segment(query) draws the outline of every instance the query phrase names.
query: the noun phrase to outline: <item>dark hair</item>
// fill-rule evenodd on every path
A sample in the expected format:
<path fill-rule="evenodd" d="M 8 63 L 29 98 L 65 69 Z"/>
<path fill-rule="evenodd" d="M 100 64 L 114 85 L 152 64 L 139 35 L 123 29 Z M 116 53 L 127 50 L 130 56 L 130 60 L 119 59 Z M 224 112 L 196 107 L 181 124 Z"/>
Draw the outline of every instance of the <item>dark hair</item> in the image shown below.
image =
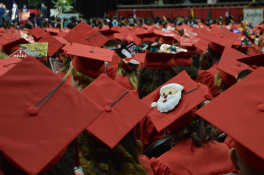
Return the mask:
<path fill-rule="evenodd" d="M 49 22 L 47 21 L 43 21 L 43 28 L 49 27 Z"/>
<path fill-rule="evenodd" d="M 190 77 L 191 79 L 196 80 L 196 79 L 198 75 L 198 71 L 196 67 L 192 65 L 191 66 L 175 65 L 174 67 L 175 71 L 179 71 L 177 72 L 179 73 L 185 70 Z"/>
<path fill-rule="evenodd" d="M 181 128 L 181 129 L 177 131 L 165 130 L 165 135 L 168 136 L 172 136 L 171 145 L 171 147 L 173 147 L 180 141 L 184 139 L 191 138 L 195 147 L 201 147 L 203 144 L 208 142 L 214 139 L 217 133 L 218 129 L 211 124 L 206 121 L 202 119 L 198 116 L 196 116 L 189 124 Z M 202 142 L 200 139 L 199 134 L 199 130 L 200 122 L 204 122 L 203 123 L 205 133 L 205 137 L 204 135 L 205 140 Z"/>
<path fill-rule="evenodd" d="M 79 137 L 80 157 L 81 166 L 85 173 L 91 175 L 102 175 L 107 174 L 111 175 L 118 174 L 129 174 L 146 175 L 147 173 L 144 168 L 140 163 L 138 158 L 138 154 L 142 151 L 142 146 L 140 142 L 135 140 L 134 135 L 134 130 L 132 130 L 112 149 L 107 146 L 96 141 L 88 133 L 86 129 Z"/>
<path fill-rule="evenodd" d="M 173 69 L 166 70 L 152 69 L 145 68 L 143 67 L 141 71 L 140 71 L 138 83 L 138 90 L 139 98 L 141 99 L 148 95 L 155 90 L 168 81 L 175 76 L 176 76 L 178 72 L 177 72 Z"/>
<path fill-rule="evenodd" d="M 243 79 L 244 78 L 251 73 L 252 73 L 252 71 L 247 69 L 244 70 L 243 70 L 238 74 L 237 79 L 238 80 L 239 79 Z"/>
<path fill-rule="evenodd" d="M 210 48 L 209 43 L 208 46 L 208 50 L 210 54 L 211 52 L 212 58 L 215 58 L 216 60 L 220 60 L 221 56 L 223 55 L 221 54 L 220 54 L 214 51 Z"/>
<path fill-rule="evenodd" d="M 56 165 L 55 165 L 49 170 L 44 173 L 38 175 L 51 175 L 55 174 L 64 175 L 74 175 L 75 160 L 74 153 L 76 143 L 74 140 L 68 147 L 64 155 L 63 156 Z M 7 161 L 3 154 L 0 151 L 0 161 L 1 169 L 4 175 L 27 175 L 27 173 L 21 170 L 16 168 L 11 164 Z M 41 157 L 38 158 L 41 159 Z"/>
<path fill-rule="evenodd" d="M 110 48 L 111 47 L 116 48 L 116 41 L 115 40 L 111 40 L 107 42 L 103 45 L 106 47 Z"/>
<path fill-rule="evenodd" d="M 200 56 L 198 52 L 197 53 L 196 55 L 192 55 L 193 63 L 192 65 L 198 69 L 200 66 Z"/>

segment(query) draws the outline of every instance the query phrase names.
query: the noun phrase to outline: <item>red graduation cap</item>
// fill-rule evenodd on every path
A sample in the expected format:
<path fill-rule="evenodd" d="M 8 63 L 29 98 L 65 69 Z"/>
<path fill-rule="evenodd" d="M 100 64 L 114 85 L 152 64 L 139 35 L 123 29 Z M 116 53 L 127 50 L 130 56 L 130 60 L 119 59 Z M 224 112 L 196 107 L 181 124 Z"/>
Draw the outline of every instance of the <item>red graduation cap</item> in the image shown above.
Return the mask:
<path fill-rule="evenodd" d="M 77 43 L 81 44 L 90 45 L 96 47 L 100 47 L 104 45 L 108 40 L 107 38 L 86 23 L 82 21 L 64 37 L 66 40 L 72 43 Z"/>
<path fill-rule="evenodd" d="M 94 78 L 96 78 L 101 75 L 101 74 L 106 72 L 105 61 L 107 62 L 111 62 L 113 57 L 114 51 L 112 50 L 105 49 L 81 44 L 73 43 L 70 49 L 67 53 L 67 54 L 75 56 L 72 63 L 73 67 L 79 72 L 87 76 Z"/>
<path fill-rule="evenodd" d="M 261 54 L 257 55 L 248 57 L 242 58 L 237 59 L 237 61 L 244 63 L 248 65 L 253 65 L 260 66 L 264 67 L 264 54 Z"/>
<path fill-rule="evenodd" d="M 3 51 L 7 53 L 7 54 L 11 54 L 15 52 L 15 51 L 19 49 L 19 45 L 21 44 L 25 44 L 29 43 L 29 42 L 25 40 L 25 39 L 21 37 L 20 33 L 18 33 L 14 35 L 8 34 L 7 34 L 1 37 L 0 44 L 2 44 L 2 47 Z"/>
<path fill-rule="evenodd" d="M 158 40 L 160 36 L 154 33 L 154 32 L 155 31 L 151 32 L 140 34 L 135 35 L 138 36 L 140 39 L 141 37 L 141 43 L 150 43 L 148 42 L 152 43 L 156 41 L 154 40 Z"/>
<path fill-rule="evenodd" d="M 46 31 L 51 35 L 56 35 L 60 33 L 61 33 L 59 29 L 53 28 L 45 28 L 45 32 Z"/>
<path fill-rule="evenodd" d="M 223 81 L 230 87 L 236 83 L 237 81 L 235 77 L 243 70 L 247 69 L 251 69 L 250 68 L 249 66 L 238 61 L 236 60 L 239 58 L 245 58 L 247 57 L 245 54 L 238 51 L 232 48 L 226 47 L 224 51 L 217 67 L 219 74 Z"/>
<path fill-rule="evenodd" d="M 149 53 L 139 53 L 135 55 L 134 59 L 142 63 L 143 63 L 143 67 L 150 69 L 156 69 L 167 70 L 173 68 L 174 64 L 174 60 L 175 54 L 166 53 L 156 52 L 152 53 L 148 52 Z"/>
<path fill-rule="evenodd" d="M 176 131 L 187 124 L 195 117 L 194 113 L 190 111 L 196 107 L 205 100 L 203 95 L 202 94 L 198 89 L 194 82 L 185 71 L 184 71 L 179 74 L 160 87 L 144 98 L 141 100 L 144 102 L 149 106 L 153 106 L 153 102 L 156 102 L 162 94 L 160 94 L 163 88 L 167 87 L 174 88 L 175 84 L 177 84 L 176 89 L 178 85 L 183 86 L 181 98 L 178 104 L 174 108 L 167 112 L 161 112 L 156 107 L 148 114 L 150 117 L 158 132 L 168 127 L 170 129 Z"/>
<path fill-rule="evenodd" d="M 139 100 L 135 95 L 128 91 L 108 77 L 103 74 L 94 81 L 81 92 L 84 95 L 104 109 L 101 113 L 101 115 L 96 118 L 92 124 L 88 126 L 87 131 L 94 137 L 102 143 L 110 147 L 110 148 L 114 148 L 122 138 L 130 132 L 137 124 L 151 109 L 151 108 Z"/>
<path fill-rule="evenodd" d="M 112 28 L 110 30 L 109 26 L 103 26 L 102 29 L 99 30 L 99 32 L 101 32 L 104 36 L 108 38 L 108 40 L 115 40 L 114 34 L 117 33 L 121 33 L 119 31 Z"/>
<path fill-rule="evenodd" d="M 5 59 L 0 59 L 0 76 L 4 75 L 5 73 L 11 69 L 22 60 L 21 58 L 17 57 L 9 57 Z"/>
<path fill-rule="evenodd" d="M 5 157 L 12 165 L 28 174 L 36 174 L 43 173 L 53 167 L 63 155 L 69 144 L 76 139 L 79 134 L 91 123 L 92 123 L 97 116 L 101 114 L 102 108 L 81 94 L 70 85 L 56 75 L 49 69 L 37 60 L 30 58 L 24 59 L 0 78 L 0 95 L 1 97 L 0 104 L 2 108 L 0 111 L 0 123 L 1 131 L 0 148 Z"/>
<path fill-rule="evenodd" d="M 43 29 L 38 26 L 32 29 L 31 30 L 32 35 L 37 39 L 35 40 L 38 40 L 45 35 L 46 35 L 46 33 Z"/>
<path fill-rule="evenodd" d="M 238 37 L 239 35 L 236 34 L 224 29 L 220 28 L 214 28 L 205 36 L 205 40 L 206 39 L 210 41 L 209 45 L 212 50 L 220 54 L 223 52 L 225 47 L 231 47 Z"/>
<path fill-rule="evenodd" d="M 264 138 L 263 127 L 264 117 L 263 119 L 264 111 L 264 95 L 263 93 L 264 81 L 263 77 L 264 73 L 264 68 L 261 67 L 227 90 L 222 94 L 196 112 L 196 114 L 200 116 L 224 132 L 235 140 L 235 147 L 239 155 L 246 164 L 253 168 L 264 171 L 264 154 L 263 150 L 264 144 L 264 140 L 260 138 Z"/>
<path fill-rule="evenodd" d="M 55 37 L 48 34 L 44 36 L 38 41 L 39 43 L 44 42 L 48 42 L 48 56 L 51 57 L 60 49 L 65 45 L 63 41 L 63 44 L 59 38 L 59 40 L 55 38 Z"/>
<path fill-rule="evenodd" d="M 200 40 L 199 41 L 195 43 L 195 46 L 197 51 L 201 56 L 201 53 L 207 51 L 208 47 L 208 45 L 210 42 L 210 41 L 204 38 L 200 38 Z"/>

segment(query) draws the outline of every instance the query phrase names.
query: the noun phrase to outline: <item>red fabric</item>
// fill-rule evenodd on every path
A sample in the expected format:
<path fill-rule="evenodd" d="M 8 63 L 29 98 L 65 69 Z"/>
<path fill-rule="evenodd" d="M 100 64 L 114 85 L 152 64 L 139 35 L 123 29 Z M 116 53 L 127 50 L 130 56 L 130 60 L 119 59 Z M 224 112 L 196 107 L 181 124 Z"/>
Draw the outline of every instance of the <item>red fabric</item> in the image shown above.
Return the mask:
<path fill-rule="evenodd" d="M 164 137 L 164 130 L 163 130 L 159 132 L 156 129 L 150 117 L 148 115 L 142 119 L 137 125 L 134 129 L 135 133 L 135 137 L 140 140 L 143 146 L 144 150 L 150 146 L 151 144 Z"/>
<path fill-rule="evenodd" d="M 195 147 L 193 143 L 192 144 L 192 139 L 186 139 L 177 143 L 175 147 L 158 158 L 152 158 L 150 161 L 155 174 L 170 175 L 180 175 L 187 174 L 204 175 L 215 174 L 219 175 L 232 173 L 236 172 L 233 167 L 230 159 L 229 158 L 229 148 L 226 144 L 220 143 L 216 141 L 211 141 L 205 144 L 200 148 Z"/>
<path fill-rule="evenodd" d="M 118 11 L 108 11 L 108 14 L 110 18 L 114 16 L 116 16 L 116 12 Z"/>
<path fill-rule="evenodd" d="M 114 79 L 116 76 L 117 71 L 118 67 L 116 66 L 107 66 L 106 69 L 107 76 L 111 78 L 112 79 Z"/>
<path fill-rule="evenodd" d="M 208 86 L 210 89 L 214 98 L 218 96 L 220 93 L 220 92 L 214 85 L 214 78 L 217 72 L 217 68 L 218 64 L 213 65 L 210 69 L 206 70 L 202 70 L 198 72 L 198 76 L 196 80 L 196 82 L 199 82 Z"/>
<path fill-rule="evenodd" d="M 228 144 L 226 145 L 230 148 L 234 148 L 235 144 L 234 141 L 234 139 L 229 136 L 227 136 L 224 142 L 226 144 Z"/>
<path fill-rule="evenodd" d="M 169 19 L 171 15 L 171 11 L 167 9 L 162 9 L 164 10 L 153 10 L 153 16 L 155 19 L 158 15 L 160 18 L 163 18 L 164 15 L 167 19 Z"/>
<path fill-rule="evenodd" d="M 197 87 L 198 87 L 200 91 L 204 96 L 205 99 L 208 100 L 212 100 L 213 98 L 213 96 L 209 87 L 206 85 L 199 83 L 195 83 Z"/>
<path fill-rule="evenodd" d="M 118 75 L 118 76 L 114 78 L 114 81 L 119 84 L 123 87 L 128 90 L 134 90 L 127 76 L 122 75 Z"/>
<path fill-rule="evenodd" d="M 195 9 L 194 7 L 193 12 L 194 10 L 194 15 L 195 17 L 199 17 L 200 19 L 204 19 L 206 21 L 208 14 L 208 10 L 206 9 Z"/>
<path fill-rule="evenodd" d="M 172 18 L 176 18 L 178 16 L 184 16 L 189 17 L 191 14 L 189 7 L 188 9 L 179 9 L 171 10 Z"/>
<path fill-rule="evenodd" d="M 212 9 L 210 10 L 211 16 L 212 21 L 214 18 L 220 19 L 219 18 L 221 15 L 223 17 L 223 21 L 225 24 L 225 19 L 226 11 L 228 11 L 228 9 L 224 8 L 221 8 L 217 9 Z M 234 15 L 230 13 L 228 13 L 231 15 Z M 207 12 L 209 11 L 207 10 L 206 10 Z"/>
<path fill-rule="evenodd" d="M 145 169 L 148 173 L 148 175 L 154 175 L 154 173 L 151 167 L 150 161 L 148 157 L 144 155 L 140 155 L 138 158 L 140 163 L 141 163 L 141 164 Z"/>
<path fill-rule="evenodd" d="M 151 17 L 151 10 L 139 10 L 141 11 L 136 11 L 136 16 L 142 18 L 144 17 L 149 18 Z M 132 10 L 130 11 L 119 11 L 119 16 L 121 16 L 127 18 L 129 17 L 127 16 L 131 16 L 129 15 L 133 16 L 134 11 Z"/>
<path fill-rule="evenodd" d="M 238 20 L 240 15 L 243 15 L 243 8 L 230 8 L 229 10 L 229 14 L 233 16 L 234 20 L 238 21 L 236 20 Z M 223 17 L 224 19 L 224 16 Z"/>

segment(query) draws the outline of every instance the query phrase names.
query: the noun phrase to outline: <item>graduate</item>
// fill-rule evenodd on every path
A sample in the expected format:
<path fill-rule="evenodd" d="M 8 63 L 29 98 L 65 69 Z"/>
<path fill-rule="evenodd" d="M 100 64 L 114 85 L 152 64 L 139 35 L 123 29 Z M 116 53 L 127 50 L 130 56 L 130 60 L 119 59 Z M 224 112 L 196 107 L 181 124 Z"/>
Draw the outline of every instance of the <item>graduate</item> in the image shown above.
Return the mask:
<path fill-rule="evenodd" d="M 263 166 L 264 164 L 263 145 L 264 147 L 262 129 L 264 105 L 263 100 L 263 89 L 264 83 L 263 79 L 264 69 L 261 67 L 256 70 L 226 91 L 213 101 L 196 112 L 200 116 L 204 119 L 222 130 L 229 135 L 235 140 L 234 147 L 230 150 L 229 155 L 235 169 L 240 171 L 242 175 L 260 175 L 264 174 L 264 170 Z M 248 94 L 246 95 L 240 95 L 242 94 Z"/>
<path fill-rule="evenodd" d="M 96 47 L 85 45 L 74 43 L 73 43 L 70 48 L 67 54 L 74 56 L 72 63 L 72 69 L 71 67 L 67 74 L 72 74 L 71 82 L 72 86 L 78 90 L 79 91 L 81 91 L 91 83 L 102 74 L 106 74 L 106 70 L 105 61 L 110 63 L 113 57 L 114 51 Z M 65 76 L 64 79 L 68 79 Z"/>
<path fill-rule="evenodd" d="M 225 144 L 212 140 L 216 137 L 217 130 L 214 126 L 202 120 L 198 117 L 196 117 L 195 112 L 197 108 L 205 99 L 203 95 L 193 81 L 187 74 L 186 72 L 182 72 L 149 95 L 142 100 L 154 109 L 148 114 L 154 124 L 157 131 L 165 130 L 165 136 L 171 136 L 171 149 L 167 152 L 157 158 L 152 158 L 150 161 L 155 174 L 170 175 L 195 174 L 195 175 L 216 174 L 226 174 L 235 172 L 229 159 L 228 154 L 230 148 Z"/>
<path fill-rule="evenodd" d="M 1 149 L 0 154 L 0 174 L 9 175 L 23 175 L 30 174 L 51 175 L 55 174 L 68 175 L 75 175 L 75 168 L 79 168 L 79 155 L 77 139 L 78 135 L 84 131 L 94 120 L 101 112 L 101 108 L 96 104 L 81 94 L 72 87 L 57 76 L 40 62 L 34 58 L 26 58 L 18 63 L 1 77 L 0 82 L 9 86 L 1 86 L 0 90 L 1 98 L 0 103 L 2 107 L 0 111 L 1 138 L 0 145 Z M 11 106 L 16 107 L 16 110 L 11 109 Z"/>
<path fill-rule="evenodd" d="M 82 91 L 82 94 L 91 99 L 102 108 L 102 112 L 100 114 L 94 121 L 92 125 L 87 127 L 86 131 L 83 132 L 79 139 L 81 155 L 81 166 L 86 174 L 92 174 L 96 175 L 103 174 L 121 174 L 154 175 L 151 168 L 150 163 L 147 157 L 141 155 L 142 147 L 140 141 L 135 139 L 133 128 L 151 109 L 151 108 L 139 100 L 138 98 L 105 75 L 101 74 L 98 78 Z"/>
<path fill-rule="evenodd" d="M 203 50 L 205 52 L 201 53 L 200 60 L 200 71 L 198 72 L 198 76 L 196 80 L 196 81 L 206 85 L 209 87 L 212 93 L 213 97 L 217 97 L 220 93 L 218 89 L 215 87 L 214 82 L 214 78 L 217 72 L 217 66 L 218 64 L 225 47 L 231 47 L 236 39 L 237 39 L 238 35 L 226 30 L 219 28 L 213 28 L 204 38 L 206 44 L 208 40 L 209 41 L 208 46 L 208 51 Z M 197 44 L 198 45 L 200 44 L 200 40 Z M 210 62 L 211 66 L 211 68 L 209 65 Z M 204 41 L 203 39 L 201 42 Z M 202 50 L 201 48 L 199 49 Z M 208 69 L 209 66 L 210 68 Z"/>
<path fill-rule="evenodd" d="M 18 23 L 19 25 L 19 11 L 17 7 L 17 4 L 15 3 L 14 2 L 12 10 L 10 12 L 10 18 L 12 23 L 13 21 L 14 25 L 15 27 Z"/>

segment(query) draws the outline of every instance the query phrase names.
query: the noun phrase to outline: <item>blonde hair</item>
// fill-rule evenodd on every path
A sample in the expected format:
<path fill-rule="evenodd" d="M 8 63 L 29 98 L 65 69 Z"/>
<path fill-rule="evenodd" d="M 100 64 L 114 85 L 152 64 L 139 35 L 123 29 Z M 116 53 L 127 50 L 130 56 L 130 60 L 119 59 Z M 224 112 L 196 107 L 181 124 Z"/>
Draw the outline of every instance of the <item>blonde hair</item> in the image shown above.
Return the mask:
<path fill-rule="evenodd" d="M 131 137 L 134 132 L 131 132 L 128 134 L 112 149 L 105 145 L 101 144 L 96 141 L 85 131 L 80 135 L 80 147 L 80 162 L 81 166 L 85 173 L 85 175 L 110 175 L 108 174 L 117 175 L 147 175 L 147 171 L 145 169 L 140 163 L 138 159 L 138 154 L 142 149 L 142 145 Z M 121 145 L 125 145 L 129 148 L 126 148 Z"/>
<path fill-rule="evenodd" d="M 8 53 L 7 55 L 3 50 L 2 48 L 0 51 L 0 59 L 3 59 L 8 57 Z"/>
<path fill-rule="evenodd" d="M 138 84 L 138 70 L 136 69 L 132 71 L 129 71 L 124 68 L 121 62 L 121 59 L 118 65 L 117 76 L 119 75 L 123 75 L 128 77 L 129 81 L 133 88 L 134 89 L 136 89 Z"/>
<path fill-rule="evenodd" d="M 73 78 L 75 81 L 79 81 L 80 84 L 83 90 L 85 87 L 86 87 L 95 80 L 95 79 L 88 76 L 84 75 L 83 74 L 79 72 L 73 67 L 72 70 L 72 74 Z"/>

